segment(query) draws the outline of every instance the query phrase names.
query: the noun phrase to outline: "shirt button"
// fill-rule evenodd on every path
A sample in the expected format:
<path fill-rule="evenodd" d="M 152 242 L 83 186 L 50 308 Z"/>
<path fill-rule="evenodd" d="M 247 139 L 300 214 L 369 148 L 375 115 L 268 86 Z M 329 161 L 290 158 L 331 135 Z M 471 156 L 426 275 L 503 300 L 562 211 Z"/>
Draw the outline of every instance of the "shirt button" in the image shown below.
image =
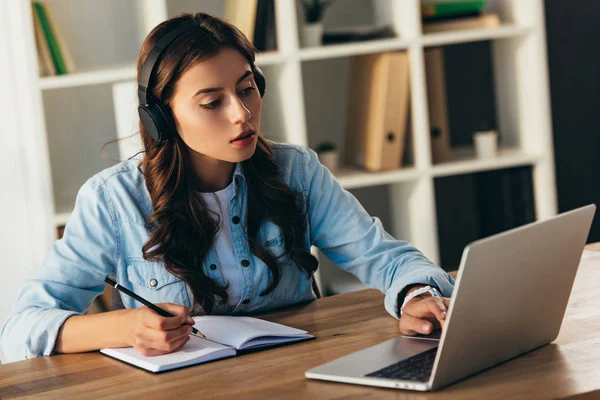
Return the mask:
<path fill-rule="evenodd" d="M 248 299 L 246 299 L 241 303 L 245 304 L 249 304 L 250 302 L 250 300 Z"/>
<path fill-rule="evenodd" d="M 149 283 L 151 287 L 156 287 L 158 283 L 156 279 L 155 280 L 154 278 L 150 280 Z"/>
<path fill-rule="evenodd" d="M 240 218 L 238 216 L 234 216 L 233 218 L 232 216 L 232 221 L 234 224 L 238 224 L 240 222 Z"/>
<path fill-rule="evenodd" d="M 216 270 L 217 268 L 218 267 L 214 264 L 211 264 L 210 267 L 211 270 Z"/>
<path fill-rule="evenodd" d="M 250 262 L 246 259 L 245 259 L 241 261 L 241 265 L 244 267 L 248 267 L 250 264 Z"/>

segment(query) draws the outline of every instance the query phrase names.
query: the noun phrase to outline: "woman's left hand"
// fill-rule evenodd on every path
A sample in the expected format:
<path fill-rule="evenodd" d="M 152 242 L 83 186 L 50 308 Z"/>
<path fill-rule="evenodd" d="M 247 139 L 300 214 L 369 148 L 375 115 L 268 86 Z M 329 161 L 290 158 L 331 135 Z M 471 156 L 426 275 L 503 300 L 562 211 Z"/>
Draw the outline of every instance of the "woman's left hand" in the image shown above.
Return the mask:
<path fill-rule="evenodd" d="M 429 335 L 433 330 L 443 328 L 445 324 L 446 315 L 450 302 L 450 298 L 441 298 L 428 295 L 420 295 L 410 300 L 405 306 L 399 321 L 399 329 L 402 334 L 413 336 L 419 334 Z"/>

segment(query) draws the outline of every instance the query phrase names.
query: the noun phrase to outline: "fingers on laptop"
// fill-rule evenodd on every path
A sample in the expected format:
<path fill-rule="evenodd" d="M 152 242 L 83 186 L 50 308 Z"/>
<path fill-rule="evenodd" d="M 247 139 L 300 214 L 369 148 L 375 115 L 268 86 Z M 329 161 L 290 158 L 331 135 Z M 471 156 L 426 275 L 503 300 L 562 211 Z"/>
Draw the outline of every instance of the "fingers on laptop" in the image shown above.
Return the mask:
<path fill-rule="evenodd" d="M 436 328 L 444 327 L 446 315 L 449 305 L 450 299 L 444 298 L 427 297 L 410 303 L 404 309 L 403 314 L 400 320 L 400 327 L 401 333 L 409 335 L 424 334 L 430 334 Z"/>
<path fill-rule="evenodd" d="M 400 320 L 399 327 L 400 325 L 400 332 L 405 335 L 413 336 L 419 334 L 429 334 L 432 330 L 432 326 L 431 322 L 421 318 L 414 317 L 404 312 Z"/>
<path fill-rule="evenodd" d="M 414 302 L 406 306 L 404 311 L 410 308 L 409 313 L 414 316 L 419 317 L 426 317 L 432 314 L 440 321 L 445 320 L 449 304 L 450 303 L 445 303 L 443 299 L 435 297 L 428 297 L 415 302 Z"/>

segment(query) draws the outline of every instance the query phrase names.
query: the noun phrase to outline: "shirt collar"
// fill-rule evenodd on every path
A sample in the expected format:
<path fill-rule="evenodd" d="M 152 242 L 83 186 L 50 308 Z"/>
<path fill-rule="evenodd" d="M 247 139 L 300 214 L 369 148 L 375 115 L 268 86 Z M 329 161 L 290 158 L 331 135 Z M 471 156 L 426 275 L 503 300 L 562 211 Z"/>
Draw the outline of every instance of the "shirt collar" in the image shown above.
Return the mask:
<path fill-rule="evenodd" d="M 245 184 L 245 177 L 242 163 L 238 162 L 235 167 L 234 172 L 233 178 L 234 182 L 234 193 L 238 192 L 240 187 L 243 187 Z"/>
<path fill-rule="evenodd" d="M 234 178 L 235 176 L 239 176 L 243 179 L 245 179 L 243 170 L 243 166 L 242 163 L 238 162 L 235 167 L 234 172 Z"/>

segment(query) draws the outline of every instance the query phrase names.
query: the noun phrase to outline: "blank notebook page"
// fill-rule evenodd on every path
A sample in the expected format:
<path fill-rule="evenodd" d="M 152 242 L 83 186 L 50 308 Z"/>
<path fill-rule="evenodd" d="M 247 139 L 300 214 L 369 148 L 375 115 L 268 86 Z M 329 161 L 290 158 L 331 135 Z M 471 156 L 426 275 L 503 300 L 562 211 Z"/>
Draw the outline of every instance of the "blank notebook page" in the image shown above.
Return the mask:
<path fill-rule="evenodd" d="M 210 340 L 234 347 L 239 350 L 252 347 L 269 344 L 275 344 L 283 342 L 290 342 L 298 339 L 313 338 L 306 331 L 251 317 L 227 316 L 200 316 L 193 319 L 197 322 L 194 326 Z"/>

